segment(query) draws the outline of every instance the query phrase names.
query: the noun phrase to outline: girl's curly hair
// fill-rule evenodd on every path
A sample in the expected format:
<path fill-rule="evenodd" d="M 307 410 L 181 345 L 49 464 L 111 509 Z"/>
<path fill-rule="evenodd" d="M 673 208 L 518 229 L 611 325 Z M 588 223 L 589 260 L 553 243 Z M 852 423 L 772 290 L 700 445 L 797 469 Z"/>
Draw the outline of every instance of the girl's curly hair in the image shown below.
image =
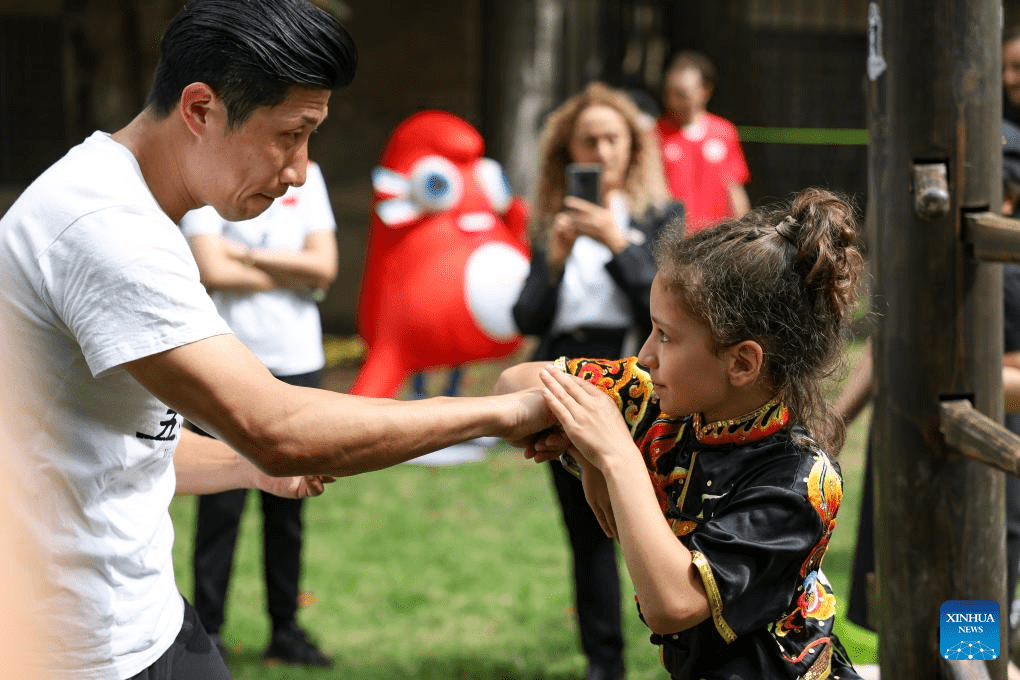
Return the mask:
<path fill-rule="evenodd" d="M 756 340 L 764 350 L 763 380 L 785 401 L 795 421 L 803 423 L 816 440 L 831 451 L 839 451 L 846 433 L 842 421 L 832 410 L 821 392 L 821 383 L 842 367 L 843 349 L 857 301 L 864 260 L 858 245 L 856 210 L 847 200 L 827 190 L 810 188 L 797 193 L 788 203 L 765 207 L 686 237 L 681 229 L 671 226 L 660 237 L 655 254 L 666 286 L 687 314 L 706 324 L 718 351 L 745 340 Z"/>

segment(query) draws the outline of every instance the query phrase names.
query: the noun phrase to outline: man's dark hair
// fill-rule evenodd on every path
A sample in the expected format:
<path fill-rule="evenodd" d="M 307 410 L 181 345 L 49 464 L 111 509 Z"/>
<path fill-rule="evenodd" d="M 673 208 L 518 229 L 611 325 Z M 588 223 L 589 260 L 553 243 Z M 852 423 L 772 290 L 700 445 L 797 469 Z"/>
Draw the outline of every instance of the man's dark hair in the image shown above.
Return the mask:
<path fill-rule="evenodd" d="M 667 77 L 675 72 L 690 69 L 694 69 L 700 73 L 703 85 L 709 88 L 713 88 L 716 80 L 716 70 L 712 61 L 705 55 L 701 53 L 693 51 L 682 51 L 673 57 L 665 71 Z"/>
<path fill-rule="evenodd" d="M 161 42 L 159 62 L 146 104 L 160 117 L 168 115 L 177 103 L 184 88 L 193 82 L 202 82 L 210 86 L 224 101 L 230 127 L 241 125 L 257 107 L 277 105 L 284 100 L 292 86 L 332 89 L 348 85 L 355 75 L 357 54 L 352 38 L 333 15 L 305 0 L 190 0 L 166 29 Z"/>

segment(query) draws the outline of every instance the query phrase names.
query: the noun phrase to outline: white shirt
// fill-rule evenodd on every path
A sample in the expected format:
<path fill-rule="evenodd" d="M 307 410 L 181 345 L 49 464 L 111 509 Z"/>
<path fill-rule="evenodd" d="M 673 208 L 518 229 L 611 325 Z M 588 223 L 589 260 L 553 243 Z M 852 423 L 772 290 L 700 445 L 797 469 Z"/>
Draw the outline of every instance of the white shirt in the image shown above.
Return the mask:
<path fill-rule="evenodd" d="M 564 272 L 560 286 L 557 310 L 552 326 L 553 333 L 566 333 L 585 327 L 628 329 L 633 323 L 633 317 L 627 297 L 604 267 L 613 257 L 612 251 L 600 242 L 587 236 L 582 235 L 577 237 L 564 265 Z M 622 234 L 628 234 L 630 221 L 626 201 L 620 193 L 613 193 L 610 199 L 610 206 L 616 225 Z"/>
<path fill-rule="evenodd" d="M 229 331 L 200 282 L 197 267 L 183 235 L 156 203 L 130 150 L 98 131 L 41 175 L 0 220 L 0 310 L 11 315 L 12 351 L 29 379 L 16 384 L 15 401 L 29 445 L 11 452 L 24 458 L 19 467 L 29 502 L 24 506 L 25 518 L 44 551 L 45 565 L 35 597 L 52 641 L 42 648 L 53 656 L 39 661 L 53 677 L 87 680 L 131 677 L 150 665 L 170 647 L 183 622 L 183 602 L 175 584 L 171 550 L 174 535 L 168 508 L 176 486 L 173 459 L 182 418 L 146 391 L 122 366 L 126 362 Z"/>
<path fill-rule="evenodd" d="M 321 369 L 325 363 L 319 309 L 310 293 L 288 289 L 257 292 L 214 290 L 211 294 L 218 310 L 234 332 L 275 376 L 297 375 Z M 314 231 L 335 231 L 336 225 L 323 176 L 317 164 L 309 163 L 305 184 L 300 187 L 291 186 L 284 196 L 274 201 L 268 209 L 253 219 L 240 222 L 226 221 L 210 206 L 191 211 L 180 221 L 181 230 L 187 238 L 203 234 L 218 235 L 250 248 L 298 251 L 303 249 L 307 236 Z"/>

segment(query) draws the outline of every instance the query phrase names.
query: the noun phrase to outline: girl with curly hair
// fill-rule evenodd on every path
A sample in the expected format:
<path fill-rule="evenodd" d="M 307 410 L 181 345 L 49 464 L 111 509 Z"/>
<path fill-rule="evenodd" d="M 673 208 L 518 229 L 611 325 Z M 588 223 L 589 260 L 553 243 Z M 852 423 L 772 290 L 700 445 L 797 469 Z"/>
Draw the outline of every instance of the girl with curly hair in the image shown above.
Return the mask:
<path fill-rule="evenodd" d="M 618 539 L 635 589 L 640 611 L 672 679 L 708 677 L 742 679 L 859 678 L 833 631 L 835 599 L 821 568 L 842 496 L 842 478 L 830 451 L 840 450 L 844 426 L 823 397 L 820 384 L 840 365 L 863 267 L 852 206 L 829 191 L 809 188 L 779 207 L 763 208 L 686 237 L 677 229 L 667 229 L 657 246 L 658 270 L 651 289 L 650 308 L 653 329 L 637 356 L 623 359 L 560 358 L 556 369 L 536 362 L 509 368 L 496 388 L 543 383 L 547 402 L 571 442 L 564 459 L 577 462 L 586 493 L 606 533 Z"/>

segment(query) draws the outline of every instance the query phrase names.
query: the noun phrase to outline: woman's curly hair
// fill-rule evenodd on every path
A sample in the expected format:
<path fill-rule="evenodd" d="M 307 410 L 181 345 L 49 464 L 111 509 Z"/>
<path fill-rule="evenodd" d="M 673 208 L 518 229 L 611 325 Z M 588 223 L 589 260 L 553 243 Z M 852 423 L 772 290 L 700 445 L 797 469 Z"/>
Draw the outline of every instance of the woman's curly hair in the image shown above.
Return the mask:
<path fill-rule="evenodd" d="M 625 121 L 631 137 L 631 154 L 623 190 L 628 196 L 631 215 L 642 219 L 650 208 L 663 209 L 670 199 L 662 168 L 659 148 L 653 132 L 642 124 L 642 114 L 628 93 L 594 81 L 582 91 L 568 99 L 548 116 L 540 141 L 540 167 L 534 204 L 535 213 L 531 228 L 532 242 L 545 243 L 548 229 L 554 215 L 561 210 L 565 191 L 565 168 L 572 160 L 569 147 L 578 118 L 583 111 L 592 106 L 607 106 L 617 111 Z"/>

